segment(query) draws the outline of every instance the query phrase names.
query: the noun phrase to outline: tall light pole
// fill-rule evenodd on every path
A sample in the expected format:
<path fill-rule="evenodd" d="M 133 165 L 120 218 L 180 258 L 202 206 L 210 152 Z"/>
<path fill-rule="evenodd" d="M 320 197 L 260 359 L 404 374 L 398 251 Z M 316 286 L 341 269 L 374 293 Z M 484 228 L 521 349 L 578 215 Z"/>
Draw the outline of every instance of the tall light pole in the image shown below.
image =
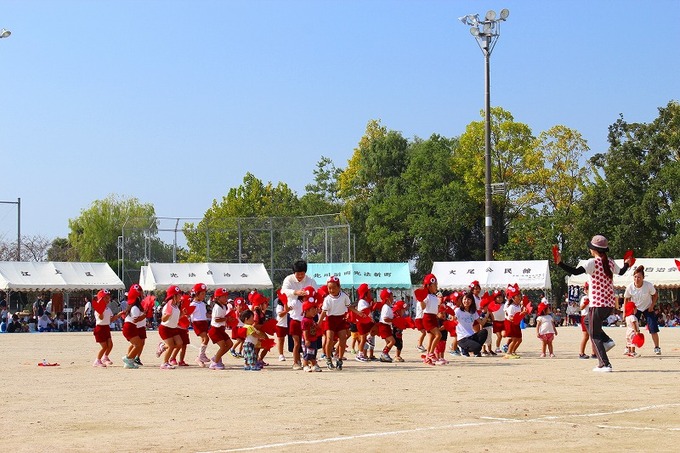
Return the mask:
<path fill-rule="evenodd" d="M 485 58 L 485 257 L 486 261 L 493 261 L 492 199 L 491 178 L 491 132 L 490 109 L 490 56 L 500 34 L 500 23 L 506 20 L 509 15 L 509 9 L 502 9 L 497 19 L 495 11 L 491 10 L 486 13 L 484 20 L 480 20 L 478 14 L 471 14 L 458 18 L 462 23 L 471 27 L 470 32 L 475 38 Z"/>

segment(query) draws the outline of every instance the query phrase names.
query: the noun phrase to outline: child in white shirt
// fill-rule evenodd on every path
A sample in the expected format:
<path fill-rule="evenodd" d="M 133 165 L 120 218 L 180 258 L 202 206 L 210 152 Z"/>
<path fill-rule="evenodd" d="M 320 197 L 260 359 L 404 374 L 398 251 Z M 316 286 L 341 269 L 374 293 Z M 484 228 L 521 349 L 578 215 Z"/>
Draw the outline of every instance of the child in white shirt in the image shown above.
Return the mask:
<path fill-rule="evenodd" d="M 557 334 L 557 330 L 552 316 L 551 315 L 551 310 L 550 306 L 542 302 L 538 306 L 537 310 L 538 314 L 536 321 L 537 336 L 542 342 L 542 350 L 541 357 L 546 357 L 546 347 L 547 347 L 550 357 L 555 357 L 553 350 L 553 339 Z"/>
<path fill-rule="evenodd" d="M 638 357 L 639 355 L 635 350 L 635 345 L 633 342 L 633 337 L 639 333 L 639 326 L 637 318 L 635 314 L 637 310 L 635 303 L 631 301 L 625 303 L 624 307 L 624 311 L 626 327 L 626 355 L 630 357 Z"/>

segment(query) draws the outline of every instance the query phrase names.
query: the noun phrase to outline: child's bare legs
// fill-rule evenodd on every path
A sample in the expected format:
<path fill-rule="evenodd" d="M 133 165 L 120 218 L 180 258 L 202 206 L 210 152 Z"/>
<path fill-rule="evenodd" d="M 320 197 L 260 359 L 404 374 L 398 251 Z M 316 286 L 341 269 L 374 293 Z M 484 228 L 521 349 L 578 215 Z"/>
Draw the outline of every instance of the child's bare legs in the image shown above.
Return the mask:
<path fill-rule="evenodd" d="M 199 354 L 198 358 L 202 361 L 207 361 L 207 357 L 206 352 L 209 342 L 209 338 L 207 333 L 206 332 L 202 332 L 199 337 L 200 337 L 201 341 L 201 345 Z"/>
<path fill-rule="evenodd" d="M 496 349 L 500 349 L 500 347 L 502 340 L 502 336 L 503 332 L 502 331 L 500 332 L 496 332 Z"/>
<path fill-rule="evenodd" d="M 516 354 L 516 352 L 522 341 L 522 338 L 509 338 L 509 341 L 508 354 Z"/>
<path fill-rule="evenodd" d="M 438 327 L 434 327 L 429 333 L 429 339 L 427 351 L 427 355 L 435 355 L 435 351 L 438 344 L 441 338 L 441 332 Z"/>
<path fill-rule="evenodd" d="M 301 347 L 300 340 L 300 336 L 298 335 L 292 335 L 293 340 L 294 344 L 292 353 L 293 355 L 294 364 L 298 364 L 299 365 L 301 361 L 301 356 L 300 351 Z"/>
<path fill-rule="evenodd" d="M 552 340 L 551 340 L 547 342 L 548 351 L 551 356 L 553 355 L 553 344 Z"/>
<path fill-rule="evenodd" d="M 283 356 L 284 354 L 284 341 L 286 337 L 277 337 L 277 345 L 279 356 Z"/>
<path fill-rule="evenodd" d="M 217 363 L 221 363 L 223 355 L 228 351 L 233 344 L 233 343 L 230 338 L 226 340 L 222 340 L 217 343 L 219 348 L 216 354 L 215 353 L 214 362 Z"/>
<path fill-rule="evenodd" d="M 541 351 L 543 356 L 545 356 L 546 352 L 547 342 L 544 340 L 542 340 L 542 346 Z"/>
<path fill-rule="evenodd" d="M 420 334 L 417 345 L 418 348 L 422 348 L 425 337 L 427 333 L 425 329 L 421 329 L 420 331 L 419 329 Z"/>

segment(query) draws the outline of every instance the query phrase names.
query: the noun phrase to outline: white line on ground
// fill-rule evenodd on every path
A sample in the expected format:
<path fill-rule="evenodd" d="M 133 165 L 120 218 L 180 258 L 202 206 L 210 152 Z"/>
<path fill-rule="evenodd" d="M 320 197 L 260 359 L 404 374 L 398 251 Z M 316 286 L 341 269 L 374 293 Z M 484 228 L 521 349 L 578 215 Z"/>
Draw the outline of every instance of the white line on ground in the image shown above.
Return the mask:
<path fill-rule="evenodd" d="M 383 432 L 378 432 L 309 440 L 292 441 L 231 449 L 208 451 L 199 453 L 225 453 L 287 447 L 297 445 L 306 445 L 321 444 L 331 442 L 338 442 L 350 440 L 412 433 L 435 430 L 463 428 L 484 426 L 508 423 L 533 423 L 537 422 L 548 423 L 569 423 L 558 419 L 566 419 L 574 417 L 599 417 L 626 413 L 630 413 L 676 407 L 680 406 L 680 403 L 668 403 L 613 411 L 581 414 L 568 414 L 556 416 L 544 416 L 527 419 L 519 419 L 496 417 L 479 417 L 483 420 L 490 420 L 486 422 L 475 422 L 435 426 Z M 664 428 L 606 425 L 593 425 L 598 428 L 607 429 L 665 431 L 680 431 L 680 428 Z"/>

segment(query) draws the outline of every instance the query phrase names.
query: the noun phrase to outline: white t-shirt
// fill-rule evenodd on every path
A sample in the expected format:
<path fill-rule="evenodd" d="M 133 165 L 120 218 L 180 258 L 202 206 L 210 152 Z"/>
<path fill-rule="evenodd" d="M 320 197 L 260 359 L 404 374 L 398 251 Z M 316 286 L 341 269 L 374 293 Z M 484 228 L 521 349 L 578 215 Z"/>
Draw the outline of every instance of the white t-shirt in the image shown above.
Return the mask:
<path fill-rule="evenodd" d="M 191 321 L 208 321 L 207 314 L 207 309 L 206 305 L 204 301 L 193 300 L 190 304 L 190 306 L 195 307 L 194 311 L 191 315 Z"/>
<path fill-rule="evenodd" d="M 216 321 L 217 318 L 226 318 L 227 310 L 226 306 L 222 306 L 216 303 L 215 303 L 212 309 L 211 326 L 217 327 L 221 327 L 226 326 L 226 320 L 220 321 Z"/>
<path fill-rule="evenodd" d="M 645 311 L 652 305 L 652 296 L 656 294 L 656 290 L 653 284 L 650 282 L 643 280 L 641 288 L 636 287 L 635 283 L 631 283 L 626 289 L 624 296 L 624 298 L 630 298 L 635 304 L 638 311 Z"/>
<path fill-rule="evenodd" d="M 391 307 L 386 304 L 382 306 L 380 317 L 380 322 L 385 324 L 392 325 L 392 321 L 386 321 L 386 319 L 393 319 L 394 317 L 393 311 L 392 307 Z"/>
<path fill-rule="evenodd" d="M 580 312 L 581 316 L 585 316 L 584 317 L 588 316 L 589 305 L 585 305 L 583 309 Z M 580 303 L 579 307 L 580 306 L 583 306 L 584 300 L 588 299 L 588 297 L 589 296 L 585 295 L 581 298 Z"/>
<path fill-rule="evenodd" d="M 288 319 L 287 314 L 282 315 L 284 316 L 278 316 L 285 311 L 285 307 L 281 304 L 277 304 L 276 308 L 276 312 L 277 326 L 282 327 L 287 327 L 288 325 Z"/>
<path fill-rule="evenodd" d="M 134 323 L 134 319 L 139 317 L 143 315 L 144 313 L 139 307 L 135 306 L 133 306 L 130 310 L 129 314 L 126 316 L 125 321 L 126 322 Z M 145 327 L 146 325 L 146 317 L 144 317 L 144 318 L 136 323 L 137 328 L 138 327 Z"/>
<path fill-rule="evenodd" d="M 638 321 L 635 315 L 633 314 L 628 316 L 625 319 L 627 330 L 627 336 L 629 336 L 636 332 L 633 326 Z"/>
<path fill-rule="evenodd" d="M 465 311 L 460 308 L 456 308 L 455 311 L 456 318 L 458 322 L 456 326 L 456 332 L 458 340 L 472 336 L 475 332 L 474 331 L 473 324 L 475 320 L 479 319 L 479 316 L 477 312 L 470 313 Z"/>
<path fill-rule="evenodd" d="M 357 310 L 361 312 L 362 312 L 366 309 L 369 309 L 369 311 L 371 307 L 371 303 L 363 299 L 360 299 L 358 302 L 357 306 Z"/>
<path fill-rule="evenodd" d="M 500 304 L 499 309 L 492 313 L 493 317 L 493 321 L 500 322 L 504 321 L 505 317 L 505 310 L 503 304 Z"/>
<path fill-rule="evenodd" d="M 168 302 L 162 311 L 164 315 L 170 314 L 170 317 L 166 321 L 162 321 L 161 324 L 169 328 L 177 328 L 180 315 L 180 309 L 172 304 L 171 302 Z"/>
<path fill-rule="evenodd" d="M 110 325 L 111 323 L 111 319 L 113 315 L 112 310 L 107 306 L 103 313 L 100 315 L 102 315 L 102 319 L 99 318 L 99 314 L 96 314 L 95 317 L 96 321 L 96 325 Z"/>
<path fill-rule="evenodd" d="M 513 303 L 511 303 L 506 305 L 505 310 L 505 319 L 511 321 L 513 320 L 515 314 L 521 312 L 522 309 L 520 305 L 517 305 Z"/>
<path fill-rule="evenodd" d="M 437 296 L 433 294 L 428 294 L 425 300 L 425 307 L 422 311 L 426 314 L 438 314 L 439 300 Z"/>
<path fill-rule="evenodd" d="M 423 317 L 423 310 L 420 304 L 420 302 L 416 302 L 415 307 L 415 319 L 422 319 Z"/>
<path fill-rule="evenodd" d="M 301 321 L 303 317 L 301 304 L 294 293 L 296 291 L 302 290 L 307 287 L 311 286 L 316 289 L 317 287 L 316 281 L 307 275 L 300 282 L 296 279 L 295 274 L 291 274 L 286 277 L 282 283 L 281 292 L 287 296 L 288 302 L 288 306 L 293 309 L 289 312 L 291 319 Z"/>
<path fill-rule="evenodd" d="M 554 321 L 552 315 L 542 315 L 537 317 L 536 321 L 539 323 L 538 332 L 541 335 L 550 333 L 555 334 Z"/>
<path fill-rule="evenodd" d="M 351 301 L 348 295 L 341 291 L 337 296 L 330 295 L 330 294 L 325 297 L 322 306 L 322 311 L 326 312 L 327 316 L 341 316 L 346 314 L 348 310 L 347 309 L 351 303 Z"/>

